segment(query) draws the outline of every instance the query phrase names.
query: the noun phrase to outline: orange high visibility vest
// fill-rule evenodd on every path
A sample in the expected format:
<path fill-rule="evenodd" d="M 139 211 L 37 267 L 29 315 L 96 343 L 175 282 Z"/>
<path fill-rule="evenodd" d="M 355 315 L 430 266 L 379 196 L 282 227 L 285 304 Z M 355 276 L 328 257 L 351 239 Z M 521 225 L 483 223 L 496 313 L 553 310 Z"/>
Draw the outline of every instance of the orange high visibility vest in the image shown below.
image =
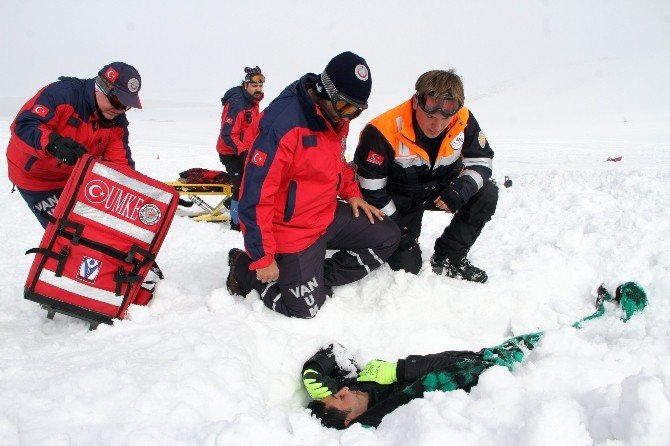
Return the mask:
<path fill-rule="evenodd" d="M 416 143 L 416 137 L 412 117 L 412 101 L 411 99 L 373 119 L 370 123 L 380 131 L 395 150 L 395 162 L 405 168 L 413 166 L 430 165 L 430 160 L 427 152 Z M 440 146 L 436 159 L 434 169 L 453 164 L 460 158 L 465 129 L 470 113 L 466 107 L 461 107 L 450 123 L 447 133 Z M 462 138 L 458 142 L 457 138 Z"/>

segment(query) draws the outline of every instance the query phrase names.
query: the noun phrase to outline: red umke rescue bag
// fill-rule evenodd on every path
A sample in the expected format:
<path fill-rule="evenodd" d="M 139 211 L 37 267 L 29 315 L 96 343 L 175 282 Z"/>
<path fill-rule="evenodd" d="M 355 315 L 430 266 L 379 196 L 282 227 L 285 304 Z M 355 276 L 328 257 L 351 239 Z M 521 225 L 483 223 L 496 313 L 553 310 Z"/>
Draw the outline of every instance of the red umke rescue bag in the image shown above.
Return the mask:
<path fill-rule="evenodd" d="M 178 202 L 178 194 L 175 189 L 126 167 L 101 161 L 85 155 L 78 162 L 54 210 L 53 218 L 47 227 L 39 247 L 28 251 L 36 255 L 25 285 L 24 297 L 41 304 L 48 312 L 49 319 L 57 312 L 85 320 L 94 328 L 101 322 L 111 324 L 114 318 L 123 319 L 130 303 L 146 304 L 151 297 L 152 287 L 143 284 L 148 273 L 162 275 L 155 265 L 155 259 L 174 216 Z"/>

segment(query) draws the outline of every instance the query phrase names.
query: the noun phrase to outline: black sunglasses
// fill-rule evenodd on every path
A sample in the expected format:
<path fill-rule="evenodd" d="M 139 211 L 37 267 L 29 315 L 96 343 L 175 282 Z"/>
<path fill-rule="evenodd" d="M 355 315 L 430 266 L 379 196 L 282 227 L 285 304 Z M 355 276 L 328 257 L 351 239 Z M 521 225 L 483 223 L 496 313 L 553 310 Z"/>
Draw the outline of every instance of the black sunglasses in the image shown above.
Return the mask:
<path fill-rule="evenodd" d="M 105 81 L 99 76 L 96 79 L 96 84 L 102 93 L 106 96 L 113 108 L 119 111 L 127 111 L 132 107 L 124 105 L 117 95 L 113 87 L 112 87 Z"/>

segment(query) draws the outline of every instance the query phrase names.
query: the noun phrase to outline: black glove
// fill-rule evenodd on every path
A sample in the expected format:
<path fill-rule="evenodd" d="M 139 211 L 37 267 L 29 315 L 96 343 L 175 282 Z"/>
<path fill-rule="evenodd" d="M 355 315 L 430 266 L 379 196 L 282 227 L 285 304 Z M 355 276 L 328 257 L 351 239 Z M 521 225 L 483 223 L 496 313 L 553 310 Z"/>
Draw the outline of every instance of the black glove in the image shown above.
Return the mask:
<path fill-rule="evenodd" d="M 464 204 L 463 200 L 459 193 L 452 187 L 447 187 L 441 192 L 439 196 L 443 202 L 447 205 L 452 213 L 456 213 Z"/>
<path fill-rule="evenodd" d="M 87 152 L 85 147 L 69 137 L 63 137 L 56 132 L 52 132 L 49 137 L 49 143 L 46 148 L 47 151 L 60 161 L 69 166 L 76 164 L 77 160 Z"/>
<path fill-rule="evenodd" d="M 412 249 L 418 245 L 416 240 L 413 235 L 409 232 L 407 228 L 403 228 L 401 233 L 401 237 L 396 251 L 408 251 Z"/>

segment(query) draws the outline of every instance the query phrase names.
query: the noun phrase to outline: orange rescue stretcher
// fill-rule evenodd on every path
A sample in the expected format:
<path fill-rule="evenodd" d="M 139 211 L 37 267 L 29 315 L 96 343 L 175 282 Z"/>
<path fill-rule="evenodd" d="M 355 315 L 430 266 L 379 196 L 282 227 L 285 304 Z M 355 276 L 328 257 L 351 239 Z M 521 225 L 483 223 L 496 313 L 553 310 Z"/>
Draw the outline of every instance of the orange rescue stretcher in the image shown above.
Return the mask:
<path fill-rule="evenodd" d="M 196 221 L 215 222 L 224 222 L 230 220 L 230 213 L 227 206 L 232 196 L 232 184 L 227 172 L 210 170 L 198 168 L 193 168 L 180 173 L 180 177 L 174 182 L 166 182 L 165 184 L 174 188 L 180 195 L 179 204 L 180 208 L 190 208 L 195 205 L 200 209 L 194 212 L 178 209 L 177 215 L 185 215 Z M 206 201 L 202 196 L 217 196 L 215 203 Z M 180 197 L 185 195 L 186 199 Z"/>

